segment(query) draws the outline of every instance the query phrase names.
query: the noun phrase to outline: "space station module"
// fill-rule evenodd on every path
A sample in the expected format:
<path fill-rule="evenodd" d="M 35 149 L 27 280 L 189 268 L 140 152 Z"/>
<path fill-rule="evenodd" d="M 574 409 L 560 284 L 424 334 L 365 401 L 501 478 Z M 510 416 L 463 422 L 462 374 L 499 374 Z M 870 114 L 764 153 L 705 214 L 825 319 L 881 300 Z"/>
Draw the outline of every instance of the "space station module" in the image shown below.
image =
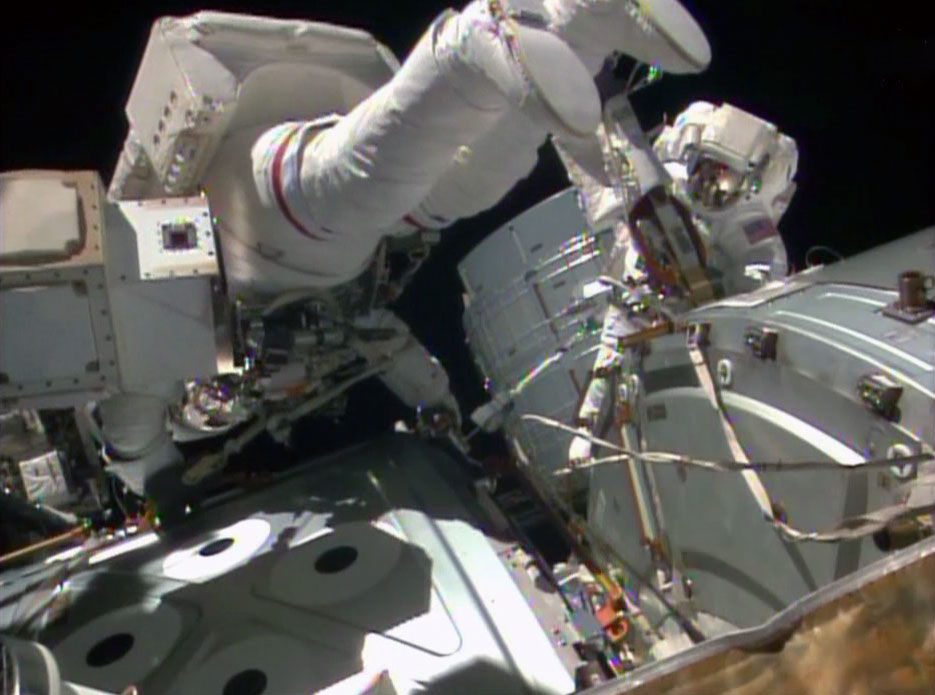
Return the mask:
<path fill-rule="evenodd" d="M 402 65 L 367 33 L 330 25 L 210 12 L 156 22 L 126 107 L 131 128 L 106 196 L 96 173 L 18 172 L 3 175 L 4 314 L 37 317 L 30 325 L 4 332 L 2 397 L 6 408 L 97 404 L 98 435 L 112 470 L 141 495 L 160 471 L 182 464 L 175 442 L 225 434 L 252 419 L 263 427 L 324 403 L 363 376 L 377 374 L 408 406 L 458 411 L 444 370 L 387 308 L 439 238 L 438 230 L 492 206 L 534 167 L 538 148 L 550 133 L 571 152 L 586 152 L 601 121 L 601 105 L 592 77 L 609 54 L 618 50 L 670 73 L 700 72 L 711 59 L 706 38 L 689 14 L 674 0 L 638 4 L 619 0 L 552 0 L 508 3 L 491 0 L 439 15 Z M 687 194 L 725 201 L 710 183 L 728 184 L 691 145 L 712 141 L 703 124 L 714 115 L 695 109 L 677 129 L 688 138 L 665 137 L 667 159 L 701 173 Z M 725 216 L 710 215 L 711 224 L 733 229 Z"/>

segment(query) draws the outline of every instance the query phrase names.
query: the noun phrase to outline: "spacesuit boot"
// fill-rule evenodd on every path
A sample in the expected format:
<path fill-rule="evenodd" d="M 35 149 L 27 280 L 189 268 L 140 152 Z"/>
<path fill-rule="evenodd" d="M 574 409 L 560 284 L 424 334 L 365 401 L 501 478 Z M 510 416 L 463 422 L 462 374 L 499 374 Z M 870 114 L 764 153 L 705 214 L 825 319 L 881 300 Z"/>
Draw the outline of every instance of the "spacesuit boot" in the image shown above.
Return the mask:
<path fill-rule="evenodd" d="M 462 12 L 445 20 L 439 28 L 435 44 L 435 55 L 438 65 L 465 95 L 476 89 L 478 73 L 489 80 L 510 103 L 548 131 L 557 134 L 589 136 L 598 125 L 600 114 L 599 98 L 586 67 L 565 41 L 552 31 L 499 13 L 486 2 L 475 1 L 466 6 Z"/>
<path fill-rule="evenodd" d="M 666 72 L 679 74 L 702 72 L 711 60 L 710 47 L 701 29 L 685 8 L 675 0 L 544 0 L 544 8 L 549 18 L 549 28 L 572 47 L 593 74 L 598 72 L 606 57 L 615 51 L 621 51 L 644 63 L 656 65 Z"/>
<path fill-rule="evenodd" d="M 105 455 L 107 462 L 107 470 L 115 475 L 135 494 L 142 497 L 150 497 L 153 492 L 150 483 L 162 472 L 181 464 L 182 456 L 172 439 L 167 427 L 167 401 L 159 396 L 142 394 L 120 393 L 100 402 L 99 407 L 103 434 L 107 444 Z"/>
<path fill-rule="evenodd" d="M 384 309 L 373 309 L 368 314 L 356 317 L 354 324 L 357 328 L 391 330 L 393 336 L 383 340 L 362 340 L 355 338 L 352 342 L 353 347 L 371 364 L 377 364 L 392 355 L 392 360 L 386 363 L 386 367 L 379 375 L 380 380 L 406 405 L 417 410 L 446 411 L 450 416 L 453 426 L 460 428 L 461 418 L 459 405 L 450 390 L 448 375 L 443 366 L 412 336 L 407 325 L 391 311 Z"/>

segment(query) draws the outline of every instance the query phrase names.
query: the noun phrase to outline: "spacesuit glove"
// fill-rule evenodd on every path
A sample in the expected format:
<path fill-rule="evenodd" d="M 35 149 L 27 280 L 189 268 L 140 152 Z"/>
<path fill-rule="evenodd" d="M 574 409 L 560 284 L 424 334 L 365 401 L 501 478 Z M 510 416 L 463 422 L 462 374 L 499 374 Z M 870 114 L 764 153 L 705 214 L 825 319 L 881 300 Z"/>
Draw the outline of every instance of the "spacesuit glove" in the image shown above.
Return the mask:
<path fill-rule="evenodd" d="M 163 470 L 175 466 L 183 461 L 183 456 L 167 433 L 166 436 L 160 438 L 157 443 L 138 455 L 121 459 L 110 456 L 105 453 L 106 470 L 114 475 L 135 494 L 140 497 L 146 497 L 147 481 L 154 477 Z"/>
<path fill-rule="evenodd" d="M 569 464 L 573 467 L 576 465 L 589 461 L 592 457 L 592 444 L 590 440 L 583 436 L 576 436 L 573 440 L 569 448 L 568 455 Z M 589 429 L 585 427 L 579 427 L 578 431 L 585 435 L 590 435 Z"/>

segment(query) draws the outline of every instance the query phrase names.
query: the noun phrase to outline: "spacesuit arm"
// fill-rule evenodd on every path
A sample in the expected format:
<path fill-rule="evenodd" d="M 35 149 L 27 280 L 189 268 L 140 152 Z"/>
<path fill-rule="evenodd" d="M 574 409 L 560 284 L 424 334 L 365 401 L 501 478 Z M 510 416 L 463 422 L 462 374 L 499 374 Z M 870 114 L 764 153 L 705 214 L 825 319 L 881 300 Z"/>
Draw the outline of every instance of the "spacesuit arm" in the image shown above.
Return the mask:
<path fill-rule="evenodd" d="M 542 92 L 528 78 L 529 63 L 516 60 L 502 28 L 485 3 L 472 2 L 461 13 L 446 12 L 429 28 L 393 78 L 326 130 L 303 142 L 299 165 L 291 176 L 282 170 L 282 153 L 302 136 L 297 132 L 277 130 L 253 151 L 254 175 L 261 200 L 268 206 L 279 205 L 285 215 L 302 227 L 337 234 L 368 234 L 385 228 L 410 214 L 433 190 L 437 183 L 478 140 L 497 128 L 504 136 L 488 141 L 485 149 L 503 161 L 518 160 L 518 166 L 501 167 L 505 175 L 470 180 L 473 203 L 463 210 L 465 199 L 433 203 L 445 208 L 439 221 L 424 226 L 443 227 L 458 215 L 473 214 L 496 202 L 517 179 L 531 168 L 535 150 L 548 130 L 562 127 L 550 115 L 552 111 L 534 109 Z M 567 84 L 575 114 L 583 113 L 582 134 L 596 126 L 598 105 L 596 89 L 583 66 L 565 44 L 546 31 L 527 27 L 537 41 L 547 43 L 547 55 L 572 75 Z M 521 111 L 538 121 L 527 136 L 526 120 L 504 121 L 506 114 Z M 521 138 L 510 137 L 518 128 Z"/>
<path fill-rule="evenodd" d="M 404 322 L 389 310 L 375 310 L 355 320 L 355 327 L 369 329 L 392 329 L 395 333 L 392 338 L 381 340 L 369 340 L 355 339 L 353 346 L 361 356 L 371 363 L 376 363 L 389 358 L 388 365 L 378 378 L 406 405 L 413 408 L 444 408 L 452 412 L 460 423 L 460 414 L 457 402 L 450 390 L 448 376 L 444 368 L 411 333 Z"/>

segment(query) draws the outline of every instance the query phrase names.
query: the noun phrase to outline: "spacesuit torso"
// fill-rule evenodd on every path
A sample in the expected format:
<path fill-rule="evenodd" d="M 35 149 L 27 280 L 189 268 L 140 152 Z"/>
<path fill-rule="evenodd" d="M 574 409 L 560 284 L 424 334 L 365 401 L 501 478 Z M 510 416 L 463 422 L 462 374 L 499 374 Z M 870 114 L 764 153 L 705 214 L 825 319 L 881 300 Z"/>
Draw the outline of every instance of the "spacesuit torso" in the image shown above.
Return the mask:
<path fill-rule="evenodd" d="M 675 193 L 691 210 L 705 239 L 709 266 L 728 295 L 752 290 L 767 280 L 783 278 L 789 272 L 785 247 L 777 229 L 778 220 L 785 213 L 795 189 L 794 178 L 797 167 L 797 149 L 794 140 L 779 132 L 774 125 L 728 104 L 717 107 L 707 102 L 695 102 L 679 115 L 671 126 L 666 126 L 653 144 L 653 150 L 673 178 Z"/>
<path fill-rule="evenodd" d="M 313 287 L 332 287 L 350 281 L 366 270 L 374 255 L 379 239 L 377 235 L 345 232 L 340 235 L 310 223 L 300 224 L 296 216 L 309 217 L 304 211 L 306 204 L 291 188 L 275 196 L 271 179 L 261 180 L 273 167 L 277 137 L 288 136 L 295 130 L 303 134 L 293 139 L 285 157 L 279 157 L 277 170 L 291 172 L 277 176 L 277 180 L 295 180 L 294 168 L 299 155 L 297 145 L 312 135 L 327 130 L 334 121 L 320 124 L 288 123 L 269 129 L 263 127 L 249 128 L 230 134 L 205 175 L 204 188 L 216 218 L 215 222 L 225 265 L 225 278 L 231 295 L 260 299 L 274 297 L 288 291 Z M 254 159 L 269 156 L 255 168 Z M 262 187 L 257 186 L 257 169 Z"/>

